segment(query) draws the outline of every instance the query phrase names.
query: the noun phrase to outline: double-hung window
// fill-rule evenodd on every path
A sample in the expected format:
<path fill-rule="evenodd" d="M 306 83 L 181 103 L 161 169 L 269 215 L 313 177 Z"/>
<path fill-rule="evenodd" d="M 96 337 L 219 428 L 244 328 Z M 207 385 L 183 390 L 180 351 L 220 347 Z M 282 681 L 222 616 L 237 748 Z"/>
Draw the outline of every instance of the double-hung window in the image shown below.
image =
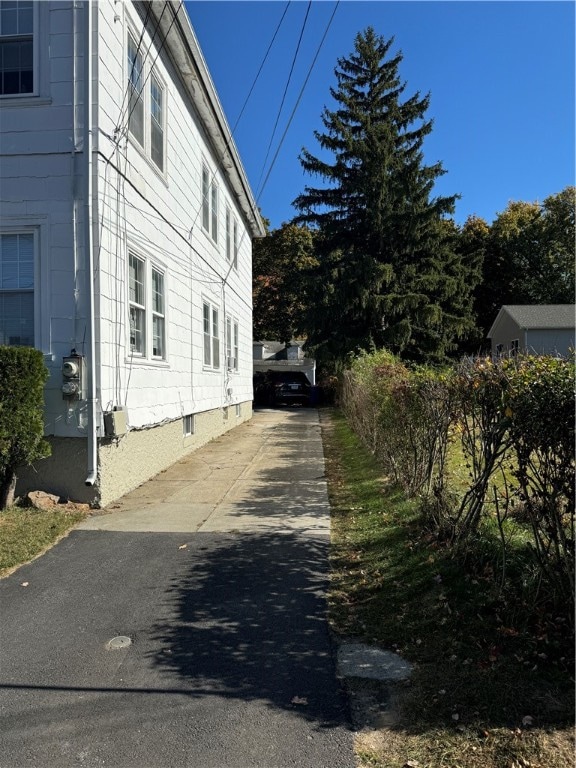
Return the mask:
<path fill-rule="evenodd" d="M 143 73 L 143 57 L 142 52 L 130 33 L 128 36 L 128 89 L 129 93 L 128 104 L 129 113 L 128 122 L 128 127 L 131 134 L 142 147 L 144 146 L 144 105 L 143 84 L 144 80 Z"/>
<path fill-rule="evenodd" d="M 227 369 L 237 371 L 238 369 L 238 358 L 239 336 L 239 329 L 238 322 L 233 318 L 227 315 L 226 320 L 226 347 Z"/>
<path fill-rule="evenodd" d="M 228 262 L 233 264 L 234 268 L 237 269 L 238 261 L 238 223 L 236 217 L 233 216 L 230 207 L 226 206 L 226 258 Z"/>
<path fill-rule="evenodd" d="M 164 169 L 164 88 L 155 74 L 152 72 L 150 84 L 150 147 L 151 159 L 162 172 Z"/>
<path fill-rule="evenodd" d="M 165 168 L 165 122 L 166 118 L 165 97 L 165 87 L 156 71 L 145 65 L 146 57 L 141 45 L 132 34 L 128 32 L 127 53 L 128 105 L 128 130 L 143 152 L 162 173 Z"/>
<path fill-rule="evenodd" d="M 35 89 L 34 76 L 34 10 L 32 0 L 1 0 L 0 5 L 0 95 L 32 95 Z"/>
<path fill-rule="evenodd" d="M 166 326 L 165 303 L 165 274 L 134 253 L 129 253 L 129 311 L 130 333 L 130 351 L 133 356 L 162 360 L 166 359 Z"/>
<path fill-rule="evenodd" d="M 165 359 L 165 316 L 164 275 L 159 271 L 152 267 L 151 271 L 152 277 L 152 357 L 161 359 Z"/>
<path fill-rule="evenodd" d="M 203 163 L 202 168 L 202 225 L 205 231 L 209 233 L 214 242 L 218 242 L 218 187 L 207 165 Z"/>
<path fill-rule="evenodd" d="M 144 357 L 146 353 L 146 304 L 145 261 L 130 252 L 129 259 L 129 284 L 130 304 L 129 308 L 130 318 L 130 349 L 132 354 Z"/>
<path fill-rule="evenodd" d="M 0 345 L 25 346 L 34 346 L 34 272 L 35 234 L 31 232 L 0 233 Z"/>
<path fill-rule="evenodd" d="M 219 310 L 207 301 L 203 301 L 203 329 L 204 351 L 204 366 L 217 370 L 220 366 L 220 348 L 219 325 Z"/>

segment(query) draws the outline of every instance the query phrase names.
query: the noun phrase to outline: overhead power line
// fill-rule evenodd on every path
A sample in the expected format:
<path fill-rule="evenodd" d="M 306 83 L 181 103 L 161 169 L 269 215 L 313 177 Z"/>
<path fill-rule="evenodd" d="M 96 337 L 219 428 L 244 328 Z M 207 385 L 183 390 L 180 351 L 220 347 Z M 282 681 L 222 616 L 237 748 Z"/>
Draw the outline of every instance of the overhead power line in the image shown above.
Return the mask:
<path fill-rule="evenodd" d="M 305 89 L 321 50 L 341 0 L 337 0 L 330 18 L 326 26 L 325 30 L 303 84 L 277 149 L 271 164 L 264 180 L 260 188 L 256 201 L 259 202 L 261 196 L 269 179 L 291 124 L 303 95 Z"/>

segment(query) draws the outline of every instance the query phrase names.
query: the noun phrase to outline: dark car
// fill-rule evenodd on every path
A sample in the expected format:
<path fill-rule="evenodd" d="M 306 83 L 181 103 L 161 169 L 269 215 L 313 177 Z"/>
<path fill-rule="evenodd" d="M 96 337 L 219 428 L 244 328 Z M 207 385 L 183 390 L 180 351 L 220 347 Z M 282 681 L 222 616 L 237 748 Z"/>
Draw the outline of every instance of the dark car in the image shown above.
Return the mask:
<path fill-rule="evenodd" d="M 310 404 L 311 385 L 305 374 L 299 371 L 268 371 L 264 373 L 257 373 L 254 377 L 254 401 L 256 405 L 263 405 L 272 406 L 296 404 L 306 406 Z"/>

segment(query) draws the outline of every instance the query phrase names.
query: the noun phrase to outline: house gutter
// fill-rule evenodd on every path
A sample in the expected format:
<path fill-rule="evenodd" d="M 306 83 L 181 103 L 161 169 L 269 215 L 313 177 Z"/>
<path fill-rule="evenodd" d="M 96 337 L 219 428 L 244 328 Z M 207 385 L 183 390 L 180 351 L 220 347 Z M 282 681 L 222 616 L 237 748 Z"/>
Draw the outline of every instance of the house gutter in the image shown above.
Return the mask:
<path fill-rule="evenodd" d="M 84 253 L 87 306 L 88 340 L 88 353 L 86 362 L 88 426 L 87 445 L 87 475 L 85 481 L 86 486 L 94 486 L 97 478 L 97 444 L 95 354 L 94 311 L 93 260 L 92 235 L 92 65 L 92 0 L 85 0 L 84 6 L 85 10 L 84 89 L 84 126 L 83 133 L 84 163 Z"/>

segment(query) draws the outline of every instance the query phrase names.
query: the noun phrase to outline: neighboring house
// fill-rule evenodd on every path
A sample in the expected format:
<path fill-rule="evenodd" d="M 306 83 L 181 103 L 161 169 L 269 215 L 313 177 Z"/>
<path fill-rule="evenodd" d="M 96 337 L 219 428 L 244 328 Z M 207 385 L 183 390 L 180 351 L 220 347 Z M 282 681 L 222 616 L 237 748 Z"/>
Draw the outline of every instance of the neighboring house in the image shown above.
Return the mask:
<path fill-rule="evenodd" d="M 251 262 L 252 240 L 266 233 L 219 101 L 183 3 L 105 0 L 38 2 L 0 2 L 0 110 L 0 344 L 29 345 L 42 350 L 50 375 L 46 388 L 45 431 L 52 445 L 52 457 L 20 472 L 17 494 L 37 487 L 74 500 L 104 506 L 211 439 L 252 416 L 252 335 Z"/>
<path fill-rule="evenodd" d="M 566 356 L 575 348 L 575 305 L 504 305 L 500 310 L 488 334 L 491 343 L 492 355 L 497 356 L 511 356 L 520 353 Z"/>
<path fill-rule="evenodd" d="M 288 344 L 272 341 L 254 341 L 253 346 L 253 363 L 254 373 L 263 373 L 270 370 L 295 371 L 300 371 L 304 373 L 312 385 L 316 384 L 315 377 L 316 363 L 314 359 L 305 357 L 302 347 L 305 342 L 298 340 L 293 340 Z"/>

